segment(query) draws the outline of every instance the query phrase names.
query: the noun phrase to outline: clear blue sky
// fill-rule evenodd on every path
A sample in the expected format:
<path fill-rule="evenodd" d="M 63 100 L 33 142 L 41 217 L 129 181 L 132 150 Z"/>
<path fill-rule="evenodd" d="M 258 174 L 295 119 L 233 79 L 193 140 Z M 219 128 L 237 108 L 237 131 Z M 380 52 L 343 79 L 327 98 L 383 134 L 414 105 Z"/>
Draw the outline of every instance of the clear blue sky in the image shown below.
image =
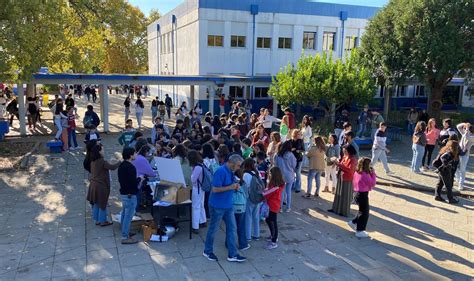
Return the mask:
<path fill-rule="evenodd" d="M 166 13 L 184 1 L 185 0 L 128 0 L 131 4 L 138 7 L 147 15 L 151 9 L 158 9 L 161 14 L 165 14 Z M 332 3 L 347 4 L 369 6 L 380 7 L 386 4 L 389 0 L 307 0 L 314 2 L 323 2 Z M 230 0 L 221 0 L 224 1 L 232 1 Z"/>

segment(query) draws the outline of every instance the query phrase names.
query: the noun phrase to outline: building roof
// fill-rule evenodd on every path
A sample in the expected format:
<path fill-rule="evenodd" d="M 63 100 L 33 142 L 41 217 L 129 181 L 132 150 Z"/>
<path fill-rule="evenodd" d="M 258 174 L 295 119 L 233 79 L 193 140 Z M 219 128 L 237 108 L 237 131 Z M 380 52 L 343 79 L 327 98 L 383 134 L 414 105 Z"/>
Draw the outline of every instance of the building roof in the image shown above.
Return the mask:
<path fill-rule="evenodd" d="M 272 80 L 272 76 L 246 76 L 224 75 L 172 75 L 166 76 L 139 74 L 79 74 L 61 73 L 55 74 L 35 73 L 33 77 L 32 83 L 39 84 L 102 84 L 113 85 L 128 84 L 151 85 L 217 85 L 221 84 L 234 85 L 266 85 L 270 84 Z"/>

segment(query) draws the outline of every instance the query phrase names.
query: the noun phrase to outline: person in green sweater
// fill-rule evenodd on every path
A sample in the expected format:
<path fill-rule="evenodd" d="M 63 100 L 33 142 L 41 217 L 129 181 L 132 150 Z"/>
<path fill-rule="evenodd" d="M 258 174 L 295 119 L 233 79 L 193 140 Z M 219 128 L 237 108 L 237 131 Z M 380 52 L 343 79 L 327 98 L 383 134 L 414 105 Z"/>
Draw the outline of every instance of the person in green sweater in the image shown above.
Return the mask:
<path fill-rule="evenodd" d="M 119 144 L 125 147 L 128 147 L 134 135 L 135 131 L 134 131 L 132 126 L 130 125 L 126 125 L 125 129 L 118 139 Z"/>
<path fill-rule="evenodd" d="M 249 158 L 253 151 L 253 148 L 251 146 L 252 141 L 248 138 L 246 138 L 241 141 L 242 151 L 243 149 L 242 154 L 243 158 L 245 159 Z"/>
<path fill-rule="evenodd" d="M 282 143 L 286 141 L 288 133 L 289 133 L 289 119 L 287 115 L 285 115 L 281 120 L 280 128 L 280 132 L 281 140 Z"/>

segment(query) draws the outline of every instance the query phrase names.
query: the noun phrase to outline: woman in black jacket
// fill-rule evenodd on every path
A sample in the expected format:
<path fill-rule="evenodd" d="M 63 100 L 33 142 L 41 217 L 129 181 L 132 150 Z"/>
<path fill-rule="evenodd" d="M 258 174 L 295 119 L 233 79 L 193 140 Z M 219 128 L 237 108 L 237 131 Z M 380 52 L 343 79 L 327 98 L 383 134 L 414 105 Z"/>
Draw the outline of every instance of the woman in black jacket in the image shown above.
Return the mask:
<path fill-rule="evenodd" d="M 450 204 L 455 204 L 459 202 L 455 197 L 454 199 L 452 192 L 454 177 L 459 161 L 459 143 L 453 140 L 449 140 L 446 144 L 441 150 L 437 158 L 434 163 L 437 168 L 438 178 L 438 183 L 436 187 L 435 196 L 435 200 L 445 202 L 445 199 L 441 195 L 441 193 L 443 186 L 446 188 L 448 200 Z"/>

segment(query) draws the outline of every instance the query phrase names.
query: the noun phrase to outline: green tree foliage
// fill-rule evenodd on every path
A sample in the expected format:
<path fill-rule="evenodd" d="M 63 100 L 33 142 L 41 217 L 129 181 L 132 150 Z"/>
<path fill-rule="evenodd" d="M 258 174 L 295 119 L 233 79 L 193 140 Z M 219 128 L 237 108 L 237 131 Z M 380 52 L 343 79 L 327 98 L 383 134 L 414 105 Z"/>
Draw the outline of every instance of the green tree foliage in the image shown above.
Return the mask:
<path fill-rule="evenodd" d="M 430 103 L 429 108 L 431 113 L 438 117 L 442 104 L 442 92 L 454 76 L 463 73 L 472 68 L 474 60 L 474 1 L 470 0 L 393 0 L 370 21 L 362 40 L 362 57 L 371 68 L 374 73 L 390 81 L 394 79 L 407 79 L 416 78 L 426 83 L 430 91 Z"/>
<path fill-rule="evenodd" d="M 356 102 L 361 105 L 367 103 L 373 98 L 376 89 L 375 85 L 375 81 L 368 69 L 358 63 L 358 53 L 354 51 L 344 60 L 339 59 L 335 60 L 331 56 L 325 53 L 314 56 L 307 56 L 303 55 L 298 61 L 295 67 L 290 64 L 276 75 L 273 80 L 268 93 L 275 98 L 278 102 L 284 106 L 294 103 L 304 105 L 308 105 L 325 110 L 326 116 L 334 117 L 335 110 L 342 105 Z"/>
<path fill-rule="evenodd" d="M 148 18 L 137 8 L 132 6 L 126 0 L 63 0 L 43 1 L 17 0 L 15 1 L 2 1 L 0 12 L 0 80 L 15 80 L 19 79 L 27 81 L 31 78 L 31 74 L 35 72 L 42 66 L 48 66 L 51 72 L 71 72 L 143 73 L 147 72 L 146 28 L 149 23 L 159 18 L 159 12 L 153 11 Z"/>

